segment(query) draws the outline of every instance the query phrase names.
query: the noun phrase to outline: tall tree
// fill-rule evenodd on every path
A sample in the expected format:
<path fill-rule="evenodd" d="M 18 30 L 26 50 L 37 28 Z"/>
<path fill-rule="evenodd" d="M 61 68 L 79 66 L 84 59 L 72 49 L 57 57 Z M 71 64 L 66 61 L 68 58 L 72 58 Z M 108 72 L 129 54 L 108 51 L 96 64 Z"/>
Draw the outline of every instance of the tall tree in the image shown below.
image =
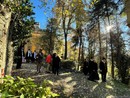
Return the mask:
<path fill-rule="evenodd" d="M 70 29 L 71 25 L 73 22 L 74 13 L 76 9 L 74 5 L 73 7 L 73 0 L 71 1 L 67 1 L 67 2 L 63 0 L 59 0 L 58 2 L 57 0 L 57 4 L 54 10 L 56 15 L 56 18 L 59 19 L 59 23 L 61 23 L 64 35 L 65 49 L 64 55 L 64 59 L 67 59 L 67 44 L 68 36 Z"/>
<path fill-rule="evenodd" d="M 79 41 L 79 54 L 78 61 L 83 61 L 84 57 L 83 52 L 84 45 L 83 40 L 83 24 L 84 26 L 86 21 L 87 23 L 87 17 L 88 19 L 87 14 L 84 8 L 85 8 L 85 7 L 82 0 L 76 0 L 78 1 L 74 2 L 74 6 L 76 6 L 75 17 L 76 27 L 76 31 L 78 35 L 77 34 Z"/>
<path fill-rule="evenodd" d="M 93 5 L 92 9 L 93 8 L 91 12 L 92 12 L 93 15 L 91 16 L 93 16 L 92 19 L 94 22 L 91 23 L 93 23 L 98 22 L 95 20 L 99 20 L 97 19 L 107 17 L 109 25 L 110 27 L 111 23 L 110 25 L 110 19 L 109 18 L 111 14 L 112 16 L 114 12 L 115 14 L 114 9 L 117 9 L 118 7 L 117 1 L 116 3 L 114 0 L 95 0 L 97 1 L 93 0 L 92 3 L 92 7 Z M 112 76 L 114 79 L 114 67 L 113 54 L 112 39 L 111 38 L 112 34 L 111 33 L 113 32 L 110 31 L 110 40 L 111 54 L 111 59 L 112 63 L 111 70 Z"/>
<path fill-rule="evenodd" d="M 3 78 L 4 76 L 4 71 L 6 63 L 6 58 L 7 58 L 6 54 L 7 44 L 7 39 L 9 34 L 8 29 L 9 31 L 9 26 L 11 18 L 11 13 L 9 7 L 5 4 L 3 0 L 1 1 L 0 2 L 0 77 Z M 0 79 L 0 84 L 2 81 L 2 79 Z"/>
<path fill-rule="evenodd" d="M 57 34 L 57 19 L 53 18 L 52 18 L 48 20 L 48 25 L 47 23 L 46 31 L 45 29 L 43 33 L 42 40 L 41 38 L 43 48 L 47 53 L 48 54 L 52 54 L 54 51 L 56 45 L 55 45 L 58 39 L 59 34 Z"/>
<path fill-rule="evenodd" d="M 129 81 L 128 77 L 129 73 L 129 65 L 130 63 L 128 59 L 130 58 L 129 54 L 128 56 L 128 51 L 126 50 L 130 47 L 127 46 L 127 41 L 125 37 L 122 37 L 127 35 L 124 33 L 127 32 L 125 33 L 129 32 L 127 31 L 128 32 L 124 31 L 126 32 L 123 31 L 124 30 L 120 28 L 120 24 L 122 24 L 122 19 L 120 15 L 116 15 L 114 16 L 115 22 L 114 21 L 115 25 L 115 29 L 113 29 L 114 31 L 114 33 L 112 33 L 113 51 L 114 61 L 116 66 L 118 70 L 118 77 L 120 78 L 122 83 L 128 84 L 128 79 Z"/>
<path fill-rule="evenodd" d="M 115 63 L 118 70 L 118 76 L 121 80 L 122 83 L 128 84 L 129 82 L 129 78 L 128 77 L 129 73 L 129 69 L 130 61 L 129 62 L 130 57 L 127 53 L 124 40 L 123 39 L 121 35 L 123 34 L 121 32 L 119 33 L 112 34 L 113 39 L 111 40 L 113 40 L 113 44 L 114 52 L 113 51 L 114 59 Z"/>
<path fill-rule="evenodd" d="M 5 2 L 9 7 L 12 13 L 11 20 L 9 28 L 9 33 L 7 47 L 8 45 L 7 52 L 7 56 L 9 56 L 9 58 L 7 58 L 6 63 L 6 67 L 5 72 L 6 74 L 10 74 L 11 72 L 12 64 L 13 64 L 12 60 L 13 62 L 14 46 L 19 47 L 22 45 L 26 38 L 27 38 L 31 35 L 28 35 L 31 33 L 34 23 L 34 19 L 31 17 L 34 13 L 32 9 L 33 7 L 31 2 L 29 1 L 31 0 L 25 0 L 21 1 L 19 0 L 15 0 L 12 2 L 13 1 L 6 2 L 5 0 Z"/>

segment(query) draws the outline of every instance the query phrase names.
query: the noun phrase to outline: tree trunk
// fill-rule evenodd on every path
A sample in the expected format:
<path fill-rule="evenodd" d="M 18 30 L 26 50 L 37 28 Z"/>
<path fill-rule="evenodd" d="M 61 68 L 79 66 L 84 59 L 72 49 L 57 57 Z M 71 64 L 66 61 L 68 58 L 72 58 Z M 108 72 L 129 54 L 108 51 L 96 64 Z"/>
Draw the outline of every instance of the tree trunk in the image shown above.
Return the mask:
<path fill-rule="evenodd" d="M 1 11 L 1 8 L 0 11 L 0 78 L 3 78 L 4 76 L 5 69 L 6 63 L 6 58 L 7 58 L 6 54 L 7 50 L 6 52 L 7 46 L 7 41 L 8 35 L 8 31 L 9 27 L 8 29 L 10 23 L 11 15 L 11 13 L 7 10 L 9 9 L 3 8 L 5 9 Z M 2 83 L 2 79 L 0 79 L 0 83 Z"/>
<path fill-rule="evenodd" d="M 13 63 L 13 59 L 14 55 L 13 46 L 12 47 L 13 42 L 9 42 L 7 48 L 8 48 L 7 55 L 8 59 L 7 57 L 7 63 L 6 61 L 7 65 L 6 63 L 5 74 L 7 75 L 11 75 Z"/>
<path fill-rule="evenodd" d="M 22 62 L 22 43 L 19 47 L 18 45 L 17 52 L 17 62 L 16 69 L 17 69 L 21 68 Z"/>
<path fill-rule="evenodd" d="M 50 43 L 49 54 L 52 54 L 52 44 L 53 46 L 52 41 L 52 32 L 48 32 L 50 33 L 50 41 L 49 45 Z"/>
<path fill-rule="evenodd" d="M 111 63 L 112 61 L 111 70 L 112 77 L 114 80 L 114 66 L 113 53 L 113 49 L 112 45 L 113 47 L 112 42 L 112 34 L 111 29 L 109 33 L 110 33 L 110 42 L 111 54 Z M 110 22 L 109 16 L 110 16 L 108 12 L 108 3 L 107 5 L 108 0 L 104 1 L 106 2 L 105 5 L 107 12 L 107 17 L 109 25 L 110 26 L 111 25 Z"/>
<path fill-rule="evenodd" d="M 113 51 L 112 38 L 112 31 L 110 30 L 109 34 L 110 32 L 110 42 L 111 54 L 111 63 L 112 61 L 111 70 L 112 77 L 114 80 L 114 62 L 113 55 Z M 107 16 L 108 20 L 109 26 L 111 25 L 110 22 L 109 15 Z"/>
<path fill-rule="evenodd" d="M 79 45 L 79 51 L 78 58 L 78 62 L 80 62 L 81 58 L 81 40 L 80 38 Z"/>
<path fill-rule="evenodd" d="M 98 17 L 98 31 L 99 43 L 99 61 L 100 61 L 102 56 L 102 52 L 101 48 L 102 48 L 101 44 L 101 40 L 100 27 L 100 21 Z"/>
<path fill-rule="evenodd" d="M 82 41 L 82 57 L 81 58 L 83 62 L 84 60 L 84 45 Z"/>
<path fill-rule="evenodd" d="M 65 52 L 64 59 L 67 59 L 67 34 L 65 32 L 64 36 L 65 34 Z"/>
<path fill-rule="evenodd" d="M 111 63 L 112 61 L 111 70 L 112 77 L 114 80 L 114 62 L 113 55 L 113 51 L 112 38 L 112 32 L 110 30 L 110 41 L 111 53 Z"/>
<path fill-rule="evenodd" d="M 106 22 L 106 20 L 104 18 L 104 25 L 106 33 L 106 55 L 105 53 L 106 57 L 106 61 L 107 60 L 108 48 L 108 42 L 107 39 L 108 41 L 107 34 L 108 33 L 107 30 L 106 25 L 107 27 Z"/>
<path fill-rule="evenodd" d="M 10 21 L 9 28 L 9 34 L 7 39 L 7 43 L 6 56 L 7 56 L 6 60 L 5 73 L 7 75 L 11 75 L 12 68 L 13 64 L 13 58 L 14 54 L 13 47 L 12 36 L 14 24 L 14 20 L 12 21 L 11 19 L 11 23 Z M 12 16 L 11 17 L 12 20 Z"/>
<path fill-rule="evenodd" d="M 117 14 L 116 17 L 116 24 L 117 36 L 118 36 L 117 39 L 117 66 L 120 66 L 120 57 L 121 59 L 120 55 L 121 57 L 121 51 L 119 43 L 120 44 L 119 42 L 119 37 L 120 39 L 119 34 L 120 36 L 119 32 L 120 34 L 118 23 L 117 18 Z"/>

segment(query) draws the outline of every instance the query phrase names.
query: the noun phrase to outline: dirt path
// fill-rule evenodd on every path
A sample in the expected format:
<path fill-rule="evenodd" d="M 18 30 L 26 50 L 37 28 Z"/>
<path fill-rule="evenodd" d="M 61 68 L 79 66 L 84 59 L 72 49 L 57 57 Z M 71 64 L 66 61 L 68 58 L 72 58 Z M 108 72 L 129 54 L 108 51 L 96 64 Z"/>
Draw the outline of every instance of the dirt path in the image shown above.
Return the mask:
<path fill-rule="evenodd" d="M 37 84 L 41 84 L 43 81 L 44 80 L 51 80 L 53 83 L 52 89 L 56 92 L 60 94 L 61 95 L 60 98 L 130 98 L 130 88 L 127 87 L 127 86 L 117 82 L 113 81 L 107 81 L 106 83 L 96 82 L 92 82 L 86 79 L 88 78 L 81 73 L 79 72 L 60 72 L 59 76 L 49 73 L 45 73 L 45 69 L 43 68 L 42 67 L 41 72 L 39 75 L 36 71 L 36 65 L 34 64 L 23 64 L 21 69 L 16 70 L 15 68 L 15 64 L 14 66 L 12 74 L 13 77 L 19 76 L 25 78 L 30 77 L 34 79 Z"/>

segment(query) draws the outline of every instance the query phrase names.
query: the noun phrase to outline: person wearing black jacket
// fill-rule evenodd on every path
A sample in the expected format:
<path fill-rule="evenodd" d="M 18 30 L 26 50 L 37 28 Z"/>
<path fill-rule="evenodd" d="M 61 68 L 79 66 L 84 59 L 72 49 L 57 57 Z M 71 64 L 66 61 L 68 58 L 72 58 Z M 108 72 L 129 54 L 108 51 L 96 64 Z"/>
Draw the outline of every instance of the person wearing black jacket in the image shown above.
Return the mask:
<path fill-rule="evenodd" d="M 92 81 L 94 81 L 99 80 L 98 69 L 97 63 L 95 62 L 93 57 L 91 57 L 91 59 L 89 61 L 89 67 L 88 65 L 89 73 L 89 78 L 88 79 Z"/>
<path fill-rule="evenodd" d="M 52 62 L 52 72 L 57 75 L 59 75 L 59 73 L 60 61 L 61 61 L 59 57 L 56 53 L 54 53 L 52 59 L 53 59 Z"/>
<path fill-rule="evenodd" d="M 106 59 L 104 58 L 102 58 L 102 61 L 101 61 L 99 66 L 102 79 L 102 82 L 106 82 L 106 78 L 107 70 L 107 66 Z"/>

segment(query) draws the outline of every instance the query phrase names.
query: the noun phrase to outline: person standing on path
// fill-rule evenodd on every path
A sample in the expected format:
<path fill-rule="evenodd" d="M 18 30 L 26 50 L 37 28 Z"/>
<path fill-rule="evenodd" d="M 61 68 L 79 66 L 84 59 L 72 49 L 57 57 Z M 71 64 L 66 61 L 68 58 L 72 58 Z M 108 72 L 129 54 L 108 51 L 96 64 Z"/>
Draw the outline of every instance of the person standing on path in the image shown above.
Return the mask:
<path fill-rule="evenodd" d="M 37 53 L 35 49 L 32 55 L 32 62 L 35 62 L 36 61 Z"/>
<path fill-rule="evenodd" d="M 41 67 L 43 63 L 43 54 L 41 49 L 40 48 L 38 55 L 37 53 L 36 59 L 37 71 L 39 74 L 41 71 L 40 72 L 41 68 Z"/>
<path fill-rule="evenodd" d="M 57 75 L 59 75 L 59 73 L 60 61 L 61 61 L 59 57 L 56 53 L 54 53 L 52 59 L 52 72 Z"/>
<path fill-rule="evenodd" d="M 102 82 L 106 82 L 106 78 L 107 70 L 107 65 L 106 60 L 107 59 L 103 58 L 102 59 L 99 66 L 102 79 Z"/>
<path fill-rule="evenodd" d="M 52 57 L 50 53 L 46 58 L 47 67 L 46 70 L 48 72 L 50 72 L 50 68 L 52 60 Z"/>
<path fill-rule="evenodd" d="M 93 57 L 90 58 L 92 59 L 90 59 L 88 68 L 89 70 L 89 78 L 88 79 L 92 81 L 94 81 L 99 80 L 98 69 L 97 63 L 95 62 Z"/>
<path fill-rule="evenodd" d="M 31 62 L 32 54 L 31 50 L 29 48 L 26 54 L 26 61 L 27 63 Z"/>

